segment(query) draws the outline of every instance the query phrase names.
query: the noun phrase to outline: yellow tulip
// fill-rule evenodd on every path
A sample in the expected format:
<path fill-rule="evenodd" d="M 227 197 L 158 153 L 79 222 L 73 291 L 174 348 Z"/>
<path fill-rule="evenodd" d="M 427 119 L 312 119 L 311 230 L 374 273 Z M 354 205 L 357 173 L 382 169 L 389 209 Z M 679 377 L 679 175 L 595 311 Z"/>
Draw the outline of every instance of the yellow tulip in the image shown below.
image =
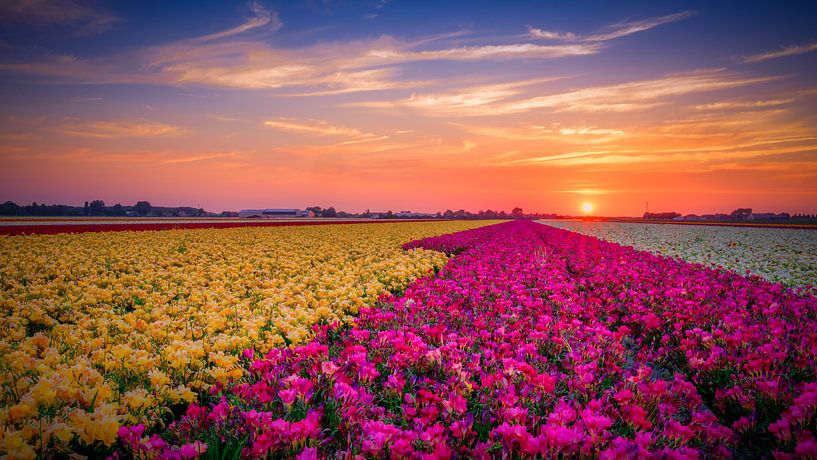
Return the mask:
<path fill-rule="evenodd" d="M 474 228 L 488 222 L 429 222 L 314 226 L 13 236 L 0 238 L 0 265 L 7 288 L 0 291 L 0 365 L 6 370 L 1 377 L 0 431 L 6 434 L 0 446 L 0 458 L 14 447 L 22 458 L 61 456 L 75 438 L 81 444 L 113 444 L 120 423 L 138 421 L 151 427 L 160 422 L 162 410 L 175 403 L 193 401 L 216 382 L 228 383 L 244 377 L 239 353 L 248 347 L 263 353 L 275 348 L 302 344 L 310 340 L 314 323 L 351 322 L 361 307 L 373 306 L 380 295 L 392 290 L 405 288 L 412 280 L 444 265 L 446 255 L 424 250 L 402 251 L 401 245 L 410 240 Z M 40 407 L 53 414 L 39 421 Z M 31 446 L 52 446 L 42 453 Z M 183 254 L 177 249 L 183 240 L 186 250 Z"/>

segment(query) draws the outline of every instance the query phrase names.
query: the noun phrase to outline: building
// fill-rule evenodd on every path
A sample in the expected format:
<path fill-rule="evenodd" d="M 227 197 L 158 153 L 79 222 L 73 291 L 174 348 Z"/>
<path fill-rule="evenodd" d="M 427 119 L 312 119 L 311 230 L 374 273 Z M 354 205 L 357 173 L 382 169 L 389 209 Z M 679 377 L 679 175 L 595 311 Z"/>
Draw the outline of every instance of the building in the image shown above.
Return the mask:
<path fill-rule="evenodd" d="M 247 209 L 238 211 L 238 217 L 243 218 L 310 218 L 315 216 L 313 212 L 308 210 L 294 209 Z"/>
<path fill-rule="evenodd" d="M 418 219 L 431 218 L 436 217 L 436 214 L 427 213 L 419 212 L 405 211 L 401 211 L 394 214 L 394 217 L 399 218 L 413 218 Z"/>

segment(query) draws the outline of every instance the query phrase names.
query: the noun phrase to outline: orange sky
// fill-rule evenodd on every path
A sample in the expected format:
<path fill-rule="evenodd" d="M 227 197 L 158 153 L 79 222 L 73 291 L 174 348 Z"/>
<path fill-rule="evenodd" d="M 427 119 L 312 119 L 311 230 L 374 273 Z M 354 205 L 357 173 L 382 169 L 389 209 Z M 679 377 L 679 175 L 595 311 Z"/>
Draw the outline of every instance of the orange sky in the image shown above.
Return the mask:
<path fill-rule="evenodd" d="M 181 37 L 119 43 L 115 34 L 127 22 L 112 6 L 106 14 L 119 19 L 90 35 L 77 35 L 49 23 L 36 29 L 53 35 L 50 45 L 12 42 L 0 65 L 4 103 L 0 133 L 0 200 L 78 204 L 98 197 L 110 204 L 148 200 L 157 205 L 200 205 L 211 211 L 258 207 L 334 206 L 348 211 L 385 210 L 506 209 L 579 214 L 581 202 L 591 201 L 599 215 L 639 215 L 648 201 L 652 211 L 727 212 L 745 205 L 759 211 L 817 212 L 816 48 L 806 38 L 780 48 L 780 39 L 761 35 L 721 50 L 704 45 L 675 46 L 679 35 L 717 33 L 718 11 L 671 9 L 650 15 L 634 9 L 591 18 L 578 30 L 548 24 L 548 16 L 509 18 L 494 30 L 443 22 L 412 33 L 391 26 L 325 35 L 299 24 L 302 12 L 256 3 L 228 8 L 221 25 L 207 23 Z M 366 28 L 398 6 L 386 5 L 364 19 Z M 15 26 L 25 31 L 38 17 L 21 16 Z M 79 44 L 59 49 L 60 33 Z M 105 34 L 114 34 L 111 47 L 100 44 Z M 329 24 L 351 21 L 337 16 Z"/>

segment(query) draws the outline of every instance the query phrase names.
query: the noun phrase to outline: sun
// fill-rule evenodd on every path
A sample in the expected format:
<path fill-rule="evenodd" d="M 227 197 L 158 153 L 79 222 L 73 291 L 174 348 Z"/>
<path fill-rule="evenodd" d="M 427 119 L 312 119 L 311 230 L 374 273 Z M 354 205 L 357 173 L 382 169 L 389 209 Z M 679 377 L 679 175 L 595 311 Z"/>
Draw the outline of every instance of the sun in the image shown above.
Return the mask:
<path fill-rule="evenodd" d="M 581 208 L 582 212 L 586 214 L 590 214 L 593 210 L 593 204 L 589 202 L 586 202 L 582 203 Z"/>

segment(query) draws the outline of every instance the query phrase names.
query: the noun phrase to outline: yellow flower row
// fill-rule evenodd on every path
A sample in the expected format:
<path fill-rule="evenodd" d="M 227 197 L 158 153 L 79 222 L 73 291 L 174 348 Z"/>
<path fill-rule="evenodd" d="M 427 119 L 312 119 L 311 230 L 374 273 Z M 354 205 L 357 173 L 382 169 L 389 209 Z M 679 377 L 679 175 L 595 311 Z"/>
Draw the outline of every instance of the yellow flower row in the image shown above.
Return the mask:
<path fill-rule="evenodd" d="M 410 281 L 446 263 L 444 254 L 425 250 L 403 251 L 400 244 L 418 238 L 463 230 L 485 224 L 472 222 L 430 222 L 223 229 L 18 236 L 0 239 L 0 455 L 27 457 L 76 449 L 92 452 L 114 443 L 120 424 L 162 425 L 173 405 L 188 403 L 215 383 L 242 377 L 238 354 L 245 348 L 263 351 L 308 341 L 313 323 L 349 322 L 361 307 L 373 305 L 382 293 L 403 290 Z"/>

